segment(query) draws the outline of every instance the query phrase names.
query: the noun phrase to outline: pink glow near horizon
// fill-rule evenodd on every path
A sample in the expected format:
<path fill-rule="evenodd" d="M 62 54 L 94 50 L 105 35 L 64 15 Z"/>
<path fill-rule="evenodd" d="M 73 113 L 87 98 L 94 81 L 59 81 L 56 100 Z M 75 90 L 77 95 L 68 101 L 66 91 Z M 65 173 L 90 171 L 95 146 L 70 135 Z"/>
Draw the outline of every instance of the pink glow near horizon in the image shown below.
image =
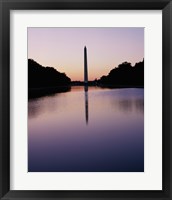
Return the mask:
<path fill-rule="evenodd" d="M 87 48 L 88 70 L 88 76 L 89 80 L 93 80 L 109 73 L 111 69 L 118 66 L 120 64 L 125 61 L 129 62 L 133 65 L 137 62 L 142 61 L 144 57 L 144 28 L 136 28 L 130 27 L 132 28 L 28 28 L 28 58 L 34 59 L 35 61 L 44 66 L 50 66 L 56 68 L 59 72 L 63 72 L 74 81 L 74 80 L 78 80 L 82 81 L 84 76 L 84 46 L 88 47 Z"/>

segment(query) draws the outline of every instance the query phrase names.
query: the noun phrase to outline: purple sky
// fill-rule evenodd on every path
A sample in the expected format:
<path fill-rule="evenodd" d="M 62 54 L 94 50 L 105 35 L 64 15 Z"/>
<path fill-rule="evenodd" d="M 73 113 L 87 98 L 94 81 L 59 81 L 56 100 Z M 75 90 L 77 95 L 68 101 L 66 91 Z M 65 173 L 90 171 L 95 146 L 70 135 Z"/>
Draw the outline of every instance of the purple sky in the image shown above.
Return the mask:
<path fill-rule="evenodd" d="M 56 68 L 58 71 L 63 72 L 73 80 L 83 80 L 84 74 L 84 46 L 88 47 L 87 48 L 88 70 L 88 76 L 89 80 L 94 80 L 95 78 L 99 78 L 103 75 L 107 75 L 110 71 L 112 69 L 120 64 L 125 61 L 131 62 L 133 66 L 137 62 L 142 61 L 144 57 L 144 28 L 134 28 L 129 28 L 28 28 L 28 58 L 32 58 L 40 64 L 44 66 L 50 66 Z"/>

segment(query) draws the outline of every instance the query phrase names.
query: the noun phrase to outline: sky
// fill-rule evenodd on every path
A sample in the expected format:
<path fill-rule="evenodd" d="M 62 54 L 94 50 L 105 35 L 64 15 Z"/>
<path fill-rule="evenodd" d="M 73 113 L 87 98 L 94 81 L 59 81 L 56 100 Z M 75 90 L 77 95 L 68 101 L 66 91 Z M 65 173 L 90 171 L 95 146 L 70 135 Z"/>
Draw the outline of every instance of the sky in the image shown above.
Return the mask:
<path fill-rule="evenodd" d="M 37 62 L 43 66 L 53 67 L 59 71 L 64 73 L 74 81 L 84 81 L 84 46 L 88 47 L 87 48 L 88 78 L 91 81 L 99 78 L 104 75 L 108 75 L 109 72 L 120 64 L 125 61 L 129 62 L 133 65 L 137 62 L 143 61 L 144 55 L 144 28 L 140 27 L 126 27 L 120 28 L 116 27 L 108 28 L 57 28 L 38 28 L 34 27 L 32 28 L 28 28 L 28 58 L 35 60 Z"/>

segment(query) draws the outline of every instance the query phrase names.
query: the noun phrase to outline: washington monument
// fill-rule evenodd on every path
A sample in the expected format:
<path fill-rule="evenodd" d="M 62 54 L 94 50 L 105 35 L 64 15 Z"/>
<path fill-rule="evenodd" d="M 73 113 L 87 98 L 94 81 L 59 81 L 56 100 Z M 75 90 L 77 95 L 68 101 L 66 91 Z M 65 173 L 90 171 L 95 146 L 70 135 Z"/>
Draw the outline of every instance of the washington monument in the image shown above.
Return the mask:
<path fill-rule="evenodd" d="M 84 50 L 84 84 L 87 85 L 88 85 L 88 76 L 87 63 L 87 49 L 85 45 Z"/>
<path fill-rule="evenodd" d="M 87 62 L 87 49 L 85 45 L 84 50 L 84 83 L 85 97 L 85 112 L 86 124 L 88 124 L 88 77 Z"/>

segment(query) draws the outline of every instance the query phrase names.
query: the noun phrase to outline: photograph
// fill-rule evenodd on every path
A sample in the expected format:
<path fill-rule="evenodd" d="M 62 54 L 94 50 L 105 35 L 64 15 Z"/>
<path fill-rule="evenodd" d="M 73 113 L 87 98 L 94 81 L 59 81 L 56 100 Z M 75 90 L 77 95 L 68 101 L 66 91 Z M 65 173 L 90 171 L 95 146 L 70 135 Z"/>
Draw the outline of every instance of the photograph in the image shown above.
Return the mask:
<path fill-rule="evenodd" d="M 145 173 L 144 162 L 144 58 L 144 27 L 27 27 L 27 52 L 28 74 L 28 128 L 27 143 L 28 155 L 27 160 L 28 172 L 140 172 Z"/>
<path fill-rule="evenodd" d="M 0 199 L 46 200 L 53 199 L 83 199 L 98 200 L 109 199 L 117 200 L 121 199 L 156 200 L 172 200 L 172 176 L 171 119 L 172 75 L 171 64 L 172 36 L 171 32 L 172 12 L 172 0 L 142 0 L 138 1 L 100 0 L 93 1 L 85 0 L 77 1 L 69 0 L 65 1 L 53 0 L 12 0 L 8 1 L 0 0 L 0 38 L 2 42 L 0 54 L 0 88 L 1 104 L 0 128 L 1 143 L 0 154 Z"/>

